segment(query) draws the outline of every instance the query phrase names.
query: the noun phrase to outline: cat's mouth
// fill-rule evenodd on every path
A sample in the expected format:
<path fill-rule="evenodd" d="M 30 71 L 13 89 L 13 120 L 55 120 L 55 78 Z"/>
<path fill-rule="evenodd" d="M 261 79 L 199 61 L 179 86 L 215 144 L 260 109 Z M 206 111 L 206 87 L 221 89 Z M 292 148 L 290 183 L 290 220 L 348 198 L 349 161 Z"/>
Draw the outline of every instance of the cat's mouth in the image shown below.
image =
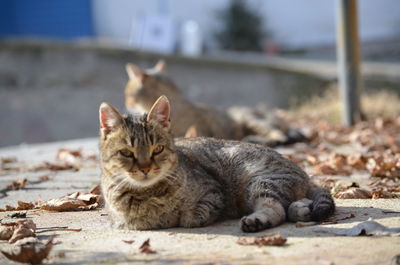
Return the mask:
<path fill-rule="evenodd" d="M 158 174 L 154 174 L 153 172 L 150 172 L 146 174 L 142 173 L 130 174 L 130 176 L 135 182 L 136 183 L 141 186 L 148 186 L 153 184 L 158 181 Z"/>

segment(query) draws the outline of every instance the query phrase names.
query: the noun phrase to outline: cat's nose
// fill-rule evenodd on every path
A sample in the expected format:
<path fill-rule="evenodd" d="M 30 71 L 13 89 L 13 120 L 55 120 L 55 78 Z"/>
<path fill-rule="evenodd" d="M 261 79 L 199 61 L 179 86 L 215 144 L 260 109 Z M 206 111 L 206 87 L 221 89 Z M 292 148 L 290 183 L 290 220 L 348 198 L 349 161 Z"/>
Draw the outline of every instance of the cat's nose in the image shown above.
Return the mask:
<path fill-rule="evenodd" d="M 145 168 L 140 168 L 138 169 L 144 173 L 144 174 L 148 174 L 148 172 L 152 169 L 149 167 L 143 167 Z"/>

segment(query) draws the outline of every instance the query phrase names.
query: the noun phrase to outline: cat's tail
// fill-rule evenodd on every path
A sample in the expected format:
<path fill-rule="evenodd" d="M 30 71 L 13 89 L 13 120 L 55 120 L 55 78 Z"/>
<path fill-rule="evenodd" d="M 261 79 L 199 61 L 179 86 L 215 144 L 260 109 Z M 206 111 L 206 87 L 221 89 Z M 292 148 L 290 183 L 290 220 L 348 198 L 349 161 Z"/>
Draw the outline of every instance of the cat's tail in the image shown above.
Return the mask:
<path fill-rule="evenodd" d="M 311 215 L 311 220 L 314 221 L 322 221 L 334 213 L 335 208 L 335 204 L 333 199 L 332 196 L 328 190 L 322 188 L 315 185 L 313 185 L 310 190 L 308 198 L 312 200 L 313 201 Z"/>

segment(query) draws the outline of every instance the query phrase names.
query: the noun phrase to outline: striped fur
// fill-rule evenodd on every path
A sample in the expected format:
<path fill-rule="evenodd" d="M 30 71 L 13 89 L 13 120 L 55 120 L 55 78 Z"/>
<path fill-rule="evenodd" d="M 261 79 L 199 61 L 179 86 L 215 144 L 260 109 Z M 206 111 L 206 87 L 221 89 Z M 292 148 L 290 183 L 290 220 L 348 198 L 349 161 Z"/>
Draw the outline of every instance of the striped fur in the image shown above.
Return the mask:
<path fill-rule="evenodd" d="M 241 218 L 240 227 L 244 232 L 253 232 L 276 226 L 288 219 L 295 221 L 310 218 L 314 220 L 320 220 L 332 214 L 335 207 L 330 193 L 314 185 L 304 171 L 272 149 L 259 145 L 235 141 L 220 140 L 212 138 L 201 138 L 173 139 L 168 126 L 168 118 L 161 115 L 169 112 L 160 107 L 158 115 L 137 117 L 129 116 L 120 117 L 120 122 L 110 122 L 116 126 L 108 129 L 107 134 L 101 133 L 100 146 L 102 177 L 102 187 L 111 218 L 117 227 L 132 229 L 148 229 L 165 228 L 178 226 L 191 227 L 205 226 L 219 219 Z M 102 106 L 100 113 L 100 120 L 114 119 L 116 110 L 107 105 Z M 298 201 L 307 198 L 313 201 L 311 213 Z M 130 150 L 135 155 L 129 158 L 119 155 L 119 150 Z M 146 163 L 150 169 L 147 174 L 141 173 L 139 163 Z M 163 151 L 154 156 L 155 146 L 163 146 Z M 287 209 L 293 209 L 289 214 Z M 163 100 L 164 107 L 167 101 Z"/>

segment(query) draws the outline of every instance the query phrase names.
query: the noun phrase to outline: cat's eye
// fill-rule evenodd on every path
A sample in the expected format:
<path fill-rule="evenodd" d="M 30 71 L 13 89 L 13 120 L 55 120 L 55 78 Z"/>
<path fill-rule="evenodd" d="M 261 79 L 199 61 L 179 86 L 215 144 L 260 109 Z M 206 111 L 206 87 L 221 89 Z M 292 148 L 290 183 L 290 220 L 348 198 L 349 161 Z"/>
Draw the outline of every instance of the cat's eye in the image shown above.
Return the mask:
<path fill-rule="evenodd" d="M 120 150 L 118 153 L 123 156 L 125 157 L 129 157 L 130 158 L 134 156 L 133 153 L 128 150 L 124 149 L 125 150 Z"/>
<path fill-rule="evenodd" d="M 158 145 L 153 151 L 153 155 L 157 155 L 161 153 L 164 149 L 164 146 L 160 145 Z"/>

